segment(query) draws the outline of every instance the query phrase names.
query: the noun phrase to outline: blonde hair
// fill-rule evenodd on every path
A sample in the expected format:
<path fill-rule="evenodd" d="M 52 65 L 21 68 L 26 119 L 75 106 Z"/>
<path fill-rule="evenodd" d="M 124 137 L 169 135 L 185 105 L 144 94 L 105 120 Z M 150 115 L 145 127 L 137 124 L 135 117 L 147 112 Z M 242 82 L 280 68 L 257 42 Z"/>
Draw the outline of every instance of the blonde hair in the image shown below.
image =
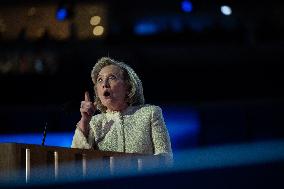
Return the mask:
<path fill-rule="evenodd" d="M 143 105 L 145 101 L 143 93 L 143 90 L 142 83 L 138 76 L 132 68 L 123 62 L 120 62 L 115 60 L 108 57 L 101 57 L 97 62 L 93 68 L 91 72 L 91 77 L 94 84 L 95 97 L 95 101 L 97 104 L 97 108 L 102 112 L 106 112 L 106 108 L 101 102 L 97 94 L 96 85 L 98 75 L 102 68 L 109 65 L 113 65 L 117 66 L 122 70 L 123 74 L 123 78 L 126 83 L 129 87 L 129 92 L 127 97 L 126 98 L 128 105 Z"/>

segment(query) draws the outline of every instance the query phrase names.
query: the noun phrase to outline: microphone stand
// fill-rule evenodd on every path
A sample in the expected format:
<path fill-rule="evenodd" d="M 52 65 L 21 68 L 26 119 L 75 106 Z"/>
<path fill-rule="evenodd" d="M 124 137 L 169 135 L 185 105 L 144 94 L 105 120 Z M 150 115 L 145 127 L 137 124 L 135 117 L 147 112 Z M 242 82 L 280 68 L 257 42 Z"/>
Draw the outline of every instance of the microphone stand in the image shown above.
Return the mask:
<path fill-rule="evenodd" d="M 44 146 L 46 135 L 47 126 L 47 122 L 46 121 L 44 129 L 42 142 L 42 146 Z"/>

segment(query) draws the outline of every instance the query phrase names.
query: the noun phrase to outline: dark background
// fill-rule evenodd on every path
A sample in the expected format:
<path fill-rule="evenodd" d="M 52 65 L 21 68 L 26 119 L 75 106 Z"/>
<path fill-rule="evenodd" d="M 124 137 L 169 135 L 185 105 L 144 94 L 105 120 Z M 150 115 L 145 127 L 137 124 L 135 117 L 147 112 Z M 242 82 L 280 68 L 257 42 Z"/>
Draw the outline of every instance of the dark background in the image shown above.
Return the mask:
<path fill-rule="evenodd" d="M 284 110 L 283 76 L 284 14 L 284 3 L 280 1 L 259 2 L 249 1 L 191 1 L 193 5 L 193 11 L 189 13 L 181 11 L 180 1 L 52 1 L 1 1 L 1 9 L 13 10 L 13 6 L 20 8 L 33 5 L 34 3 L 64 5 L 69 7 L 70 15 L 67 19 L 71 23 L 77 13 L 71 8 L 81 3 L 103 3 L 106 7 L 105 33 L 102 38 L 80 39 L 73 33 L 67 38 L 63 40 L 54 39 L 50 34 L 46 33 L 35 40 L 30 40 L 22 33 L 11 39 L 0 32 L 0 56 L 2 65 L 15 55 L 19 57 L 15 63 L 17 67 L 25 56 L 37 56 L 43 62 L 51 55 L 53 66 L 46 67 L 39 73 L 27 70 L 15 69 L 9 72 L 0 72 L 0 119 L 1 123 L 0 134 L 15 133 L 42 132 L 45 120 L 50 122 L 49 130 L 54 132 L 73 131 L 73 126 L 80 117 L 79 105 L 86 90 L 92 92 L 92 84 L 90 76 L 90 71 L 98 59 L 103 56 L 109 56 L 117 60 L 126 62 L 137 72 L 143 82 L 145 98 L 147 103 L 159 105 L 163 107 L 172 106 L 192 107 L 199 113 L 201 128 L 198 138 L 198 145 L 205 145 L 235 142 L 245 142 L 257 139 L 284 138 L 283 114 Z M 164 25 L 156 32 L 149 35 L 137 35 L 134 31 L 135 25 L 142 20 Z M 219 7 L 223 4 L 231 5 L 233 12 L 231 16 L 221 14 Z M 13 24 L 21 21 L 3 20 L 8 24 Z M 179 30 L 172 27 L 171 22 L 179 24 Z"/>
<path fill-rule="evenodd" d="M 92 93 L 93 88 L 90 73 L 97 60 L 104 55 L 127 63 L 137 72 L 143 82 L 146 103 L 162 106 L 167 126 L 169 130 L 176 163 L 171 172 L 155 172 L 136 176 L 103 178 L 103 180 L 78 180 L 78 176 L 69 183 L 61 183 L 44 185 L 25 185 L 25 187 L 65 188 L 94 185 L 111 188 L 148 187 L 178 188 L 187 187 L 210 188 L 283 188 L 282 176 L 283 170 L 284 106 L 283 75 L 284 49 L 284 1 L 278 1 L 191 0 L 193 8 L 191 12 L 184 12 L 181 7 L 181 0 L 145 0 L 141 1 L 91 0 L 70 1 L 50 0 L 1 0 L 0 5 L 0 141 L 6 137 L 12 142 L 19 135 L 23 134 L 25 140 L 37 134 L 36 143 L 40 143 L 44 126 L 48 122 L 47 141 L 51 138 L 52 133 L 58 133 L 55 145 L 64 140 L 64 133 L 74 134 L 75 125 L 80 118 L 79 106 L 86 90 Z M 105 29 L 102 36 L 93 36 L 89 20 L 94 14 L 102 17 L 100 24 Z M 220 5 L 229 5 L 232 9 L 232 15 L 226 16 L 220 12 Z M 55 18 L 59 8 L 66 8 L 67 12 L 66 18 L 62 20 Z M 185 156 L 177 157 L 181 151 L 185 150 Z M 89 9 L 94 5 L 99 7 L 94 10 Z"/>

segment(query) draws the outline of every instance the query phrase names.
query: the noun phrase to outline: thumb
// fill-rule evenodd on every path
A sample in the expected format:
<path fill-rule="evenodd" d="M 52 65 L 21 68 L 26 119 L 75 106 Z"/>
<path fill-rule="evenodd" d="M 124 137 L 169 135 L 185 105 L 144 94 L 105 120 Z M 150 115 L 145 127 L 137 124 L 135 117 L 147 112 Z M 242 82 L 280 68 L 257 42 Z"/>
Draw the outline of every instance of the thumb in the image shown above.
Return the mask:
<path fill-rule="evenodd" d="M 85 101 L 90 102 L 91 101 L 90 98 L 89 94 L 86 90 L 85 95 Z"/>

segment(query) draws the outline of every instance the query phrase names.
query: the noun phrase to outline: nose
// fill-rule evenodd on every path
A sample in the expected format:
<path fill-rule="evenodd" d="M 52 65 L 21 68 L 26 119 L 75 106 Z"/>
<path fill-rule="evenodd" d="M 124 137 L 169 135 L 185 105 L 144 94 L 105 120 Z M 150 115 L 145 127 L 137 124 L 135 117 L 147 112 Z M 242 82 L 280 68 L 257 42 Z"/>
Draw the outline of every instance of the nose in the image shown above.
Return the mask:
<path fill-rule="evenodd" d="M 109 83 L 108 79 L 105 79 L 102 84 L 102 87 L 105 88 L 109 88 Z"/>

